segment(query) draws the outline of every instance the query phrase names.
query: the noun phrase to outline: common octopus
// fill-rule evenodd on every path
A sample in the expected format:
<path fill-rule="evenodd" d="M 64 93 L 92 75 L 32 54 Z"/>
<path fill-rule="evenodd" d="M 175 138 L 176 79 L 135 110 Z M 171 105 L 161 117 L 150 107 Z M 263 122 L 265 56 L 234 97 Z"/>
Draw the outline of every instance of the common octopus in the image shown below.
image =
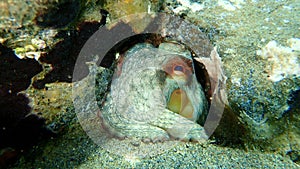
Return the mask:
<path fill-rule="evenodd" d="M 201 85 L 197 80 L 195 75 L 191 52 L 182 45 L 171 42 L 165 42 L 154 48 L 153 44 L 145 43 L 137 44 L 119 57 L 111 84 L 110 91 L 107 95 L 102 107 L 99 115 L 103 125 L 108 133 L 118 138 L 136 138 L 148 142 L 157 142 L 173 139 L 187 141 L 200 141 L 207 138 L 204 128 L 200 124 L 204 123 L 202 119 L 207 115 L 207 101 Z"/>

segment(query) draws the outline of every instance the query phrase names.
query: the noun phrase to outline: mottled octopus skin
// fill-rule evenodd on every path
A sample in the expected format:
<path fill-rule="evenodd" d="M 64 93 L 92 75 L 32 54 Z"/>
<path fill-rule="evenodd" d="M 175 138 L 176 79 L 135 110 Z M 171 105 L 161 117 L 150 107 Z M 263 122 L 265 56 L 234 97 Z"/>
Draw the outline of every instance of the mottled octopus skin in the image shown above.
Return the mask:
<path fill-rule="evenodd" d="M 106 128 L 113 135 L 119 138 L 137 138 L 142 140 L 157 141 L 163 141 L 171 139 L 200 141 L 207 137 L 203 127 L 196 123 L 197 120 L 204 110 L 207 103 L 201 86 L 197 81 L 193 69 L 192 61 L 190 57 L 184 56 L 177 52 L 154 47 L 149 44 L 138 44 L 126 52 L 121 64 L 117 66 L 111 85 L 111 89 L 103 105 L 100 116 Z M 194 107 L 188 107 L 192 112 L 190 120 L 168 109 L 168 103 L 172 94 L 176 90 L 182 90 L 190 103 Z"/>

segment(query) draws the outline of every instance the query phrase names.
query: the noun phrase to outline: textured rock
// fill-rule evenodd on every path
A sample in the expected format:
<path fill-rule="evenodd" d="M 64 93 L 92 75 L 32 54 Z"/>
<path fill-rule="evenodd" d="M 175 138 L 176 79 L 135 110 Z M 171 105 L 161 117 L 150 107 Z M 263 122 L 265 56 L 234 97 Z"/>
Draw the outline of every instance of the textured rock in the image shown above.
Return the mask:
<path fill-rule="evenodd" d="M 267 60 L 270 63 L 267 65 L 266 72 L 267 70 L 269 76 L 268 79 L 274 82 L 277 82 L 287 77 L 299 77 L 300 75 L 300 64 L 299 60 L 300 56 L 300 39 L 294 38 L 290 39 L 286 41 L 290 44 L 290 47 L 285 47 L 278 45 L 276 41 L 271 41 L 264 47 L 260 50 L 257 51 L 257 55 L 261 56 L 262 58 Z"/>

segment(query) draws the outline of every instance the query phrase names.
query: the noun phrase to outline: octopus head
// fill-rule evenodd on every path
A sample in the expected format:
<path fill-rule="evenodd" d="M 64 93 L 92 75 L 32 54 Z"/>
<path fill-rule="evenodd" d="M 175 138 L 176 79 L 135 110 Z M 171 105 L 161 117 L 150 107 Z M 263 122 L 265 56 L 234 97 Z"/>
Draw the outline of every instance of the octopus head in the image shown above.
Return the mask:
<path fill-rule="evenodd" d="M 193 84 L 196 81 L 192 79 L 195 78 L 193 69 L 192 60 L 186 58 L 182 56 L 176 56 L 169 59 L 163 66 L 163 70 L 167 73 L 168 84 L 165 90 L 167 90 L 167 108 L 175 113 L 177 113 L 184 117 L 189 119 L 193 121 L 197 121 L 197 116 L 198 118 L 197 111 L 194 107 L 191 100 L 191 94 L 195 94 L 196 89 L 193 89 Z"/>
<path fill-rule="evenodd" d="M 167 74 L 168 78 L 174 79 L 175 80 L 179 83 L 187 85 L 191 82 L 191 80 L 193 73 L 192 60 L 179 56 L 175 57 L 173 57 L 169 60 L 168 60 L 166 64 L 164 64 L 163 69 Z"/>

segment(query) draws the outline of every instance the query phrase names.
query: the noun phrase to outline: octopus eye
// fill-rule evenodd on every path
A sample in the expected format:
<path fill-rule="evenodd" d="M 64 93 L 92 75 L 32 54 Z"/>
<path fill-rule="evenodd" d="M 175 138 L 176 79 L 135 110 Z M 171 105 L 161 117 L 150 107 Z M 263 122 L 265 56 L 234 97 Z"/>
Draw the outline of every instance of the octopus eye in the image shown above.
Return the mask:
<path fill-rule="evenodd" d="M 179 71 L 183 72 L 184 70 L 185 69 L 181 66 L 175 66 L 174 69 L 174 71 Z"/>

